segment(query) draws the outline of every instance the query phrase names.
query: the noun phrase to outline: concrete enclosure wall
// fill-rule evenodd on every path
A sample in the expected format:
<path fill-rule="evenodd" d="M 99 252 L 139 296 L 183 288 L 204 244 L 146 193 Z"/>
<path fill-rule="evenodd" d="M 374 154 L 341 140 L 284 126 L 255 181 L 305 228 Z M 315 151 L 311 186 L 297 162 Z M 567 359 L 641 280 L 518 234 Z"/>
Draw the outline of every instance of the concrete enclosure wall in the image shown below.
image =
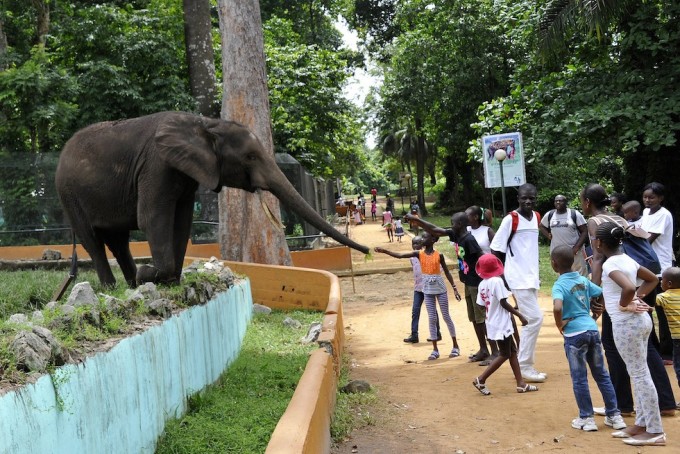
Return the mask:
<path fill-rule="evenodd" d="M 245 281 L 220 294 L 206 305 L 193 307 L 138 335 L 122 340 L 108 352 L 95 355 L 81 364 L 64 366 L 17 391 L 0 396 L 0 454 L 64 453 L 70 454 L 154 452 L 157 440 L 169 418 L 178 417 L 185 412 L 187 398 L 215 381 L 238 355 L 245 332 L 252 315 L 251 283 Z"/>

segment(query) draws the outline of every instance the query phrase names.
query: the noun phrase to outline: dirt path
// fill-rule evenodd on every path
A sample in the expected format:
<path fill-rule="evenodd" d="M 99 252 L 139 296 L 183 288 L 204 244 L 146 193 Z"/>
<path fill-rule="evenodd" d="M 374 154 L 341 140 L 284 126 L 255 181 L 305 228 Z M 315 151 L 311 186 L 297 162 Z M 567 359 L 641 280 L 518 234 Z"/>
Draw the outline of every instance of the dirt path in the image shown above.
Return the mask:
<path fill-rule="evenodd" d="M 410 270 L 391 274 L 373 274 L 355 277 L 356 294 L 353 290 L 351 278 L 342 278 L 343 303 L 347 344 L 346 351 L 352 358 L 351 378 L 367 380 L 375 387 L 380 403 L 371 408 L 361 408 L 363 414 L 370 413 L 375 424 L 356 431 L 349 439 L 333 449 L 333 453 L 432 453 L 545 452 L 549 451 L 568 452 L 651 452 L 654 448 L 631 448 L 610 436 L 611 430 L 603 424 L 603 417 L 596 417 L 600 431 L 588 433 L 572 429 L 569 422 L 578 415 L 560 335 L 554 327 L 551 300 L 543 295 L 540 300 L 545 316 L 537 348 L 537 368 L 550 376 L 537 392 L 524 395 L 515 392 L 515 384 L 509 365 L 505 364 L 487 382 L 493 394 L 487 397 L 481 395 L 472 385 L 472 381 L 483 369 L 476 363 L 468 363 L 467 356 L 477 350 L 472 325 L 468 322 L 464 304 L 451 299 L 452 313 L 462 354 L 460 358 L 426 361 L 432 346 L 423 340 L 427 337 L 427 317 L 424 307 L 420 322 L 421 343 L 415 345 L 403 343 L 402 339 L 409 334 L 413 281 Z M 371 223 L 369 214 L 369 223 L 351 228 L 352 238 L 363 244 L 403 251 L 410 251 L 410 237 L 405 237 L 402 243 L 389 243 L 379 223 Z M 680 416 L 664 418 L 664 427 L 669 439 L 665 452 L 680 452 Z M 393 259 L 383 254 L 375 254 L 374 267 L 408 265 L 408 260 Z M 591 392 L 595 406 L 602 405 L 602 397 L 591 380 Z M 440 352 L 450 351 L 451 343 L 444 328 L 445 339 L 440 343 Z M 667 367 L 677 399 L 680 395 L 672 367 Z M 361 254 L 356 254 L 357 267 L 365 267 Z M 626 423 L 633 424 L 633 418 L 626 418 Z"/>

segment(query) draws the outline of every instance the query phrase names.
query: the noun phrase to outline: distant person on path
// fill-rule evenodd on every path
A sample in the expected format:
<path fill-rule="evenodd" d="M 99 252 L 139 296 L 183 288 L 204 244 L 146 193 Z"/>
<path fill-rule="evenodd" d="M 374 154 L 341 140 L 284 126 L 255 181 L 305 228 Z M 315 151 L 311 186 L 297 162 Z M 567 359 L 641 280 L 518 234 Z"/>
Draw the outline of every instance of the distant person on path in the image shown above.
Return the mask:
<path fill-rule="evenodd" d="M 543 313 L 538 304 L 539 272 L 539 247 L 538 242 L 540 215 L 533 210 L 536 203 L 537 191 L 534 185 L 527 183 L 518 187 L 518 197 L 519 207 L 514 214 L 509 214 L 504 217 L 490 245 L 492 253 L 500 257 L 505 255 L 505 279 L 516 300 L 518 307 L 528 322 L 521 331 L 518 358 L 523 379 L 530 382 L 543 382 L 547 378 L 547 374 L 539 372 L 534 368 L 536 343 L 543 319 Z"/>
<path fill-rule="evenodd" d="M 404 235 L 404 230 L 403 228 L 401 219 L 397 216 L 394 221 L 394 233 L 397 239 L 397 242 L 402 242 L 402 238 Z"/>
<path fill-rule="evenodd" d="M 392 212 L 389 210 L 383 212 L 382 226 L 387 233 L 389 242 L 393 242 L 394 238 L 393 221 Z"/>
<path fill-rule="evenodd" d="M 468 217 L 469 224 L 468 225 L 468 229 L 475 238 L 484 253 L 491 253 L 490 244 L 493 239 L 495 232 L 491 226 L 486 224 L 486 210 L 483 208 L 475 205 L 467 208 L 465 212 Z"/>
<path fill-rule="evenodd" d="M 624 361 L 632 382 L 636 410 L 635 425 L 611 434 L 616 438 L 624 438 L 624 443 L 637 446 L 655 445 L 665 446 L 666 438 L 663 430 L 657 392 L 646 360 L 648 339 L 652 329 L 653 320 L 646 314 L 651 308 L 640 299 L 656 288 L 658 281 L 655 274 L 640 265 L 622 251 L 621 244 L 624 237 L 624 229 L 613 222 L 604 222 L 597 227 L 594 246 L 605 258 L 602 268 L 602 286 L 606 310 L 610 314 L 615 345 Z M 637 280 L 643 280 L 642 285 L 636 289 Z"/>
<path fill-rule="evenodd" d="M 394 213 L 394 201 L 389 193 L 387 193 L 386 196 L 386 210 L 391 212 Z"/>
<path fill-rule="evenodd" d="M 418 224 L 414 219 L 415 219 L 420 217 L 417 210 L 413 209 L 412 209 L 409 216 L 405 216 L 404 219 L 405 220 L 409 222 L 410 230 L 416 235 L 420 234 L 419 233 L 419 228 L 420 228 Z"/>
<path fill-rule="evenodd" d="M 513 340 L 514 328 L 511 317 L 516 316 L 524 327 L 529 322 L 522 314 L 507 301 L 510 295 L 501 276 L 504 272 L 503 266 L 499 258 L 492 254 L 484 254 L 479 259 L 476 266 L 477 274 L 483 279 L 479 286 L 476 304 L 486 307 L 486 325 L 488 337 L 496 341 L 498 345 L 499 355 L 488 366 L 481 375 L 473 380 L 473 386 L 487 397 L 491 392 L 486 385 L 487 379 L 508 359 L 516 382 L 516 392 L 523 393 L 539 391 L 535 385 L 527 384 L 522 376 L 517 354 L 517 349 Z"/>
<path fill-rule="evenodd" d="M 377 190 L 376 188 L 372 188 L 370 192 L 371 192 L 371 198 L 373 202 L 377 202 Z"/>
<path fill-rule="evenodd" d="M 468 319 L 473 324 L 480 349 L 468 358 L 473 362 L 488 360 L 490 354 L 486 344 L 487 336 L 485 323 L 486 319 L 485 310 L 477 304 L 477 289 L 481 280 L 475 269 L 477 261 L 483 253 L 473 235 L 467 230 L 468 224 L 468 216 L 463 212 L 457 212 L 451 218 L 451 228 L 443 228 L 418 218 L 413 220 L 429 233 L 438 237 L 447 236 L 454 247 L 458 263 L 460 281 L 465 285 L 465 296 Z M 491 354 L 495 357 L 499 352 L 495 341 L 489 340 L 491 348 Z"/>
<path fill-rule="evenodd" d="M 419 259 L 415 257 L 410 257 L 410 260 L 413 272 L 414 280 L 414 290 L 411 319 L 411 335 L 403 340 L 406 343 L 419 343 L 419 322 L 422 305 L 424 300 L 423 285 L 423 278 Z M 412 247 L 414 251 L 420 251 L 422 248 L 422 237 L 416 235 L 412 240 Z M 437 339 L 441 339 L 441 335 L 438 315 L 436 320 L 437 332 Z"/>
<path fill-rule="evenodd" d="M 574 270 L 583 276 L 588 276 L 589 272 L 584 253 L 584 245 L 588 236 L 588 232 L 586 220 L 581 213 L 577 210 L 567 207 L 567 198 L 563 195 L 557 195 L 554 200 L 554 209 L 547 212 L 542 218 L 539 229 L 544 236 L 550 240 L 550 251 L 552 252 L 557 246 L 566 245 L 572 248 L 574 257 L 573 264 Z"/>
<path fill-rule="evenodd" d="M 673 349 L 673 365 L 679 387 L 680 385 L 680 267 L 670 267 L 663 271 L 661 285 L 663 292 L 656 296 L 657 305 L 664 309 L 667 319 L 672 339 Z"/>
<path fill-rule="evenodd" d="M 371 218 L 374 223 L 377 219 L 376 215 L 377 211 L 377 204 L 375 200 L 372 200 L 371 203 Z"/>
<path fill-rule="evenodd" d="M 455 298 L 460 301 L 461 297 L 450 272 L 445 262 L 444 256 L 434 249 L 433 245 L 439 239 L 427 232 L 423 232 L 422 238 L 424 250 L 401 253 L 395 253 L 379 247 L 374 248 L 376 252 L 387 254 L 395 258 L 408 258 L 415 257 L 419 259 L 423 276 L 423 286 L 424 300 L 428 314 L 430 336 L 433 346 L 433 350 L 427 360 L 437 360 L 440 356 L 437 344 L 437 330 L 436 323 L 437 319 L 436 304 L 439 303 L 442 316 L 452 337 L 453 347 L 449 355 L 450 359 L 460 356 L 460 350 L 457 341 L 454 323 L 450 316 L 447 291 L 445 283 L 441 275 L 441 270 L 443 270 L 454 291 Z"/>
<path fill-rule="evenodd" d="M 574 395 L 579 411 L 579 416 L 571 421 L 572 428 L 587 431 L 597 431 L 588 380 L 588 367 L 599 389 L 605 404 L 606 415 L 604 423 L 616 430 L 625 429 L 626 425 L 618 408 L 615 391 L 608 372 L 605 367 L 603 351 L 597 324 L 594 320 L 600 313 L 591 314 L 590 303 L 592 299 L 602 299 L 602 289 L 577 272 L 573 270 L 574 255 L 573 250 L 569 245 L 559 245 L 551 251 L 551 264 L 554 271 L 558 273 L 559 277 L 552 287 L 553 311 L 556 326 L 564 338 L 564 347 L 570 371 Z"/>

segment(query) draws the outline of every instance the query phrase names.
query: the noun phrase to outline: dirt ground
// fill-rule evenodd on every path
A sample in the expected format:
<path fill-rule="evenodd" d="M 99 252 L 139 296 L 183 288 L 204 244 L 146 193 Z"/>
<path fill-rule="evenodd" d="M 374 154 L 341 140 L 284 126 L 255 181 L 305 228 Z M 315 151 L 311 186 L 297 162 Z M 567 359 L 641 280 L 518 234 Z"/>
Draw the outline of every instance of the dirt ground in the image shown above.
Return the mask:
<path fill-rule="evenodd" d="M 477 351 L 476 339 L 463 302 L 456 302 L 450 289 L 451 310 L 462 355 L 451 360 L 447 356 L 452 344 L 446 328 L 442 325 L 444 338 L 439 344 L 443 359 L 427 361 L 432 346 L 427 341 L 427 315 L 423 307 L 420 322 L 420 344 L 406 344 L 401 340 L 409 335 L 413 284 L 412 274 L 409 270 L 394 273 L 369 274 L 354 277 L 355 293 L 351 277 L 341 278 L 347 354 L 352 358 L 351 378 L 369 381 L 376 391 L 379 403 L 360 410 L 364 414 L 370 414 L 374 424 L 356 431 L 344 442 L 333 448 L 333 453 L 422 453 L 555 452 L 647 452 L 663 449 L 667 452 L 680 452 L 680 416 L 663 418 L 664 428 L 668 436 L 667 448 L 643 448 L 630 447 L 611 437 L 612 430 L 603 423 L 604 417 L 596 416 L 599 432 L 584 432 L 571 428 L 570 421 L 578 415 L 561 338 L 553 323 L 552 305 L 548 295 L 541 295 L 540 303 L 544 311 L 544 320 L 536 352 L 536 369 L 549 374 L 546 382 L 539 385 L 539 392 L 518 395 L 509 364 L 505 364 L 486 381 L 493 395 L 483 397 L 471 383 L 484 370 L 479 365 L 468 361 L 468 355 Z M 380 246 L 397 251 L 409 251 L 411 242 L 407 234 L 402 243 L 389 243 L 379 223 L 369 223 L 351 227 L 351 238 L 370 247 Z M 366 263 L 360 253 L 354 253 L 355 268 L 383 268 L 387 266 L 409 266 L 408 260 L 399 260 L 377 253 L 372 261 Z M 591 379 L 591 394 L 595 406 L 603 406 L 601 395 Z M 680 394 L 672 367 L 667 368 L 678 401 Z M 633 424 L 635 419 L 628 417 L 625 422 Z"/>

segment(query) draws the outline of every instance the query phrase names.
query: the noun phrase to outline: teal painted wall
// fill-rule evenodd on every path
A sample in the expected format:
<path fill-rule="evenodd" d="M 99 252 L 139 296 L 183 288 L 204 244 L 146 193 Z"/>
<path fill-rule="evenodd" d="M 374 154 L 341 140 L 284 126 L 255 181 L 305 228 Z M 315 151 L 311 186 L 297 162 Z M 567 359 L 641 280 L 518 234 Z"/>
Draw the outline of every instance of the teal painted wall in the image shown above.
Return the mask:
<path fill-rule="evenodd" d="M 0 454 L 32 454 L 63 453 L 73 454 L 126 453 L 153 453 L 159 436 L 163 430 L 166 420 L 183 414 L 186 409 L 186 397 L 213 383 L 238 355 L 247 326 L 252 316 L 252 300 L 250 282 L 246 280 L 221 294 L 204 306 L 193 307 L 138 335 L 124 339 L 108 352 L 98 354 L 79 365 L 69 365 L 59 368 L 53 376 L 44 375 L 35 383 L 0 397 Z"/>

